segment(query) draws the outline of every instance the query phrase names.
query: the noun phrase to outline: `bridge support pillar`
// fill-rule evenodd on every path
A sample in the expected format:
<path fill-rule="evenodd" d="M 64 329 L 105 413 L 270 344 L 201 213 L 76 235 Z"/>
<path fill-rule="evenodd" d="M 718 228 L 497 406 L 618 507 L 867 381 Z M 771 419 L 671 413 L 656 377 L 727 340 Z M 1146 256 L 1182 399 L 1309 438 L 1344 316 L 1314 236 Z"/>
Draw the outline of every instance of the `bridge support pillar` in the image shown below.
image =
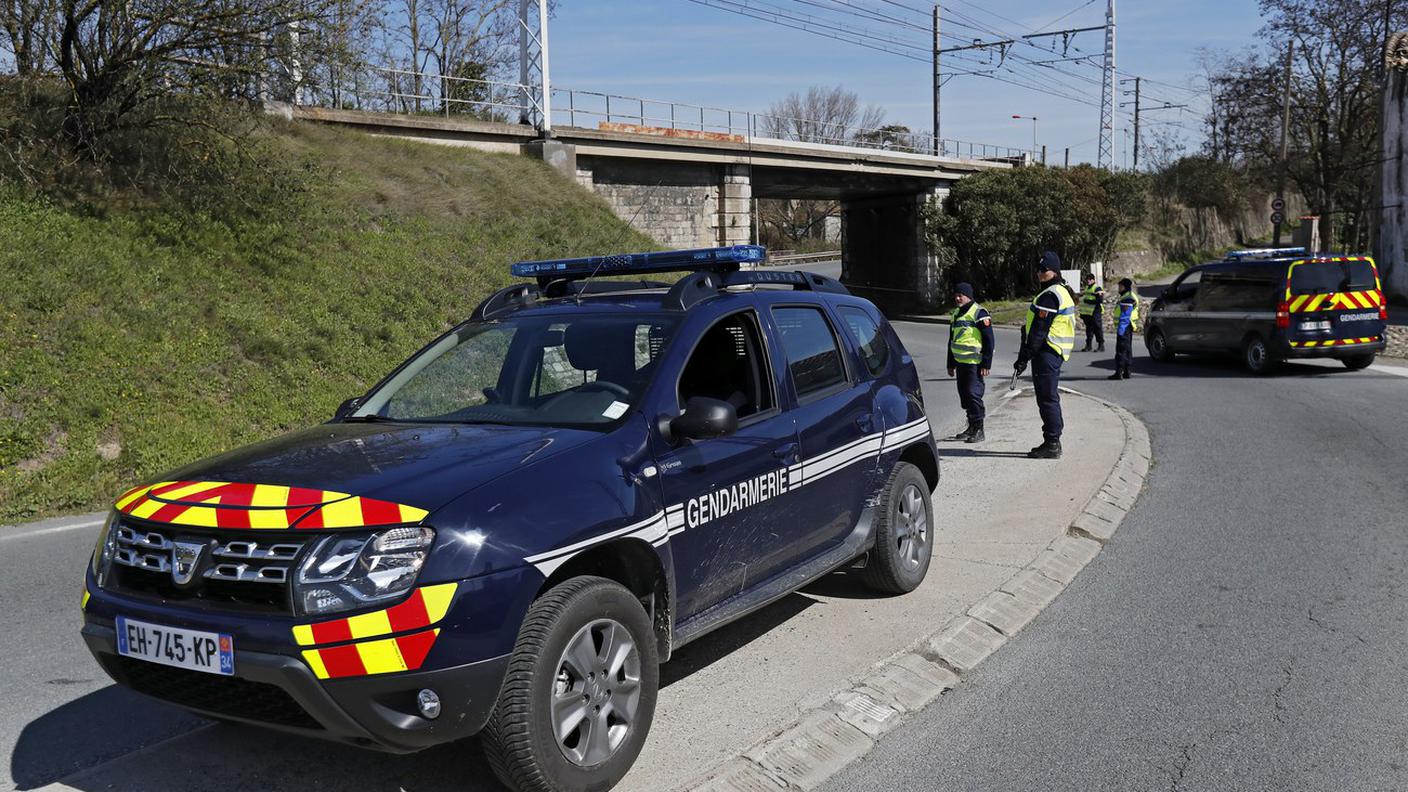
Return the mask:
<path fill-rule="evenodd" d="M 911 194 L 842 200 L 842 279 L 851 291 L 873 301 L 888 315 L 938 311 L 945 301 L 942 267 L 925 240 L 925 206 L 946 196 L 946 188 Z"/>
<path fill-rule="evenodd" d="M 747 166 L 724 163 L 682 163 L 602 158 L 583 156 L 575 158 L 572 174 L 578 182 L 604 199 L 616 214 L 638 230 L 670 248 L 686 248 L 744 244 L 750 241 L 752 229 L 752 192 L 751 175 Z"/>

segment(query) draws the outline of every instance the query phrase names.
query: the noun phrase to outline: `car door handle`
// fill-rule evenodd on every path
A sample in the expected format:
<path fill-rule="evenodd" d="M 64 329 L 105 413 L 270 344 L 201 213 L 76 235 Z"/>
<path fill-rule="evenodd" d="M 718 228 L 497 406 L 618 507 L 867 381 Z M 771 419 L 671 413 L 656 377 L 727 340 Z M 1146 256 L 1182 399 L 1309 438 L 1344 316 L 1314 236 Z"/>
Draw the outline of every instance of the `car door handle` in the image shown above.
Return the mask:
<path fill-rule="evenodd" d="M 873 414 L 865 414 L 857 418 L 855 422 L 856 426 L 863 431 L 868 433 L 873 430 L 874 422 Z"/>
<path fill-rule="evenodd" d="M 791 463 L 796 461 L 798 448 L 798 444 L 794 442 L 790 442 L 780 446 L 772 452 L 774 457 L 785 462 Z"/>

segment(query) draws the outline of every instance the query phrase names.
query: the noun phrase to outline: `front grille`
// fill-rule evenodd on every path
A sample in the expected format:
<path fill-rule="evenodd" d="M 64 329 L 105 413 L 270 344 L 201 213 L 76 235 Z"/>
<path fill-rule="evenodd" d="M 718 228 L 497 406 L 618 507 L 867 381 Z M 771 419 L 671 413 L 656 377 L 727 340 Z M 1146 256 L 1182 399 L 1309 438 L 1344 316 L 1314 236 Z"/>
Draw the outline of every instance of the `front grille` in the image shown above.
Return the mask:
<path fill-rule="evenodd" d="M 208 602 L 261 611 L 288 612 L 290 605 L 289 587 L 299 555 L 308 541 L 307 537 L 271 536 L 267 533 L 228 531 L 210 532 L 180 527 L 148 525 L 127 518 L 116 526 L 113 585 L 121 592 L 198 604 Z M 173 575 L 178 541 L 209 545 L 197 573 L 200 578 L 185 586 L 178 586 Z"/>
<path fill-rule="evenodd" d="M 323 726 L 283 689 L 275 685 L 234 677 L 221 676 L 172 667 L 121 656 L 105 655 L 102 660 L 109 673 L 119 682 L 138 692 L 180 705 L 220 715 L 291 727 L 322 730 Z"/>

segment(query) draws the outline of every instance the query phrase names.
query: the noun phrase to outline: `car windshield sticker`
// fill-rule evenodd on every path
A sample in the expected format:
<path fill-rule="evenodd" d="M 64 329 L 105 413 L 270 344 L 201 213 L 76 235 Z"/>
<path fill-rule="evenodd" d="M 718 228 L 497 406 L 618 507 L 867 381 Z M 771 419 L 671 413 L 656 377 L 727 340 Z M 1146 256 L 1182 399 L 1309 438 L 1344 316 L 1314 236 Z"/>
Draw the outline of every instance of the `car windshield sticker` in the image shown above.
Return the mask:
<path fill-rule="evenodd" d="M 629 406 L 628 404 L 614 400 L 602 413 L 603 417 L 614 420 L 618 418 L 625 413 Z"/>

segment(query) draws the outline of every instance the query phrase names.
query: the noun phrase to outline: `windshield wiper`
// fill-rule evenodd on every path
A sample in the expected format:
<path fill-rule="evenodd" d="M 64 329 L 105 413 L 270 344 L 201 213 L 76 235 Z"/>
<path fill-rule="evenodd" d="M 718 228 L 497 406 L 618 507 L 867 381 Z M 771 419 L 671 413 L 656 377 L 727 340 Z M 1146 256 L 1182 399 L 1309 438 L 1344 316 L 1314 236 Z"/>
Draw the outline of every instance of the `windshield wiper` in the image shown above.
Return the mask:
<path fill-rule="evenodd" d="M 365 422 L 369 423 L 378 422 L 390 422 L 392 419 L 376 414 L 369 414 L 367 415 L 355 415 L 347 416 L 342 419 L 343 422 Z"/>

